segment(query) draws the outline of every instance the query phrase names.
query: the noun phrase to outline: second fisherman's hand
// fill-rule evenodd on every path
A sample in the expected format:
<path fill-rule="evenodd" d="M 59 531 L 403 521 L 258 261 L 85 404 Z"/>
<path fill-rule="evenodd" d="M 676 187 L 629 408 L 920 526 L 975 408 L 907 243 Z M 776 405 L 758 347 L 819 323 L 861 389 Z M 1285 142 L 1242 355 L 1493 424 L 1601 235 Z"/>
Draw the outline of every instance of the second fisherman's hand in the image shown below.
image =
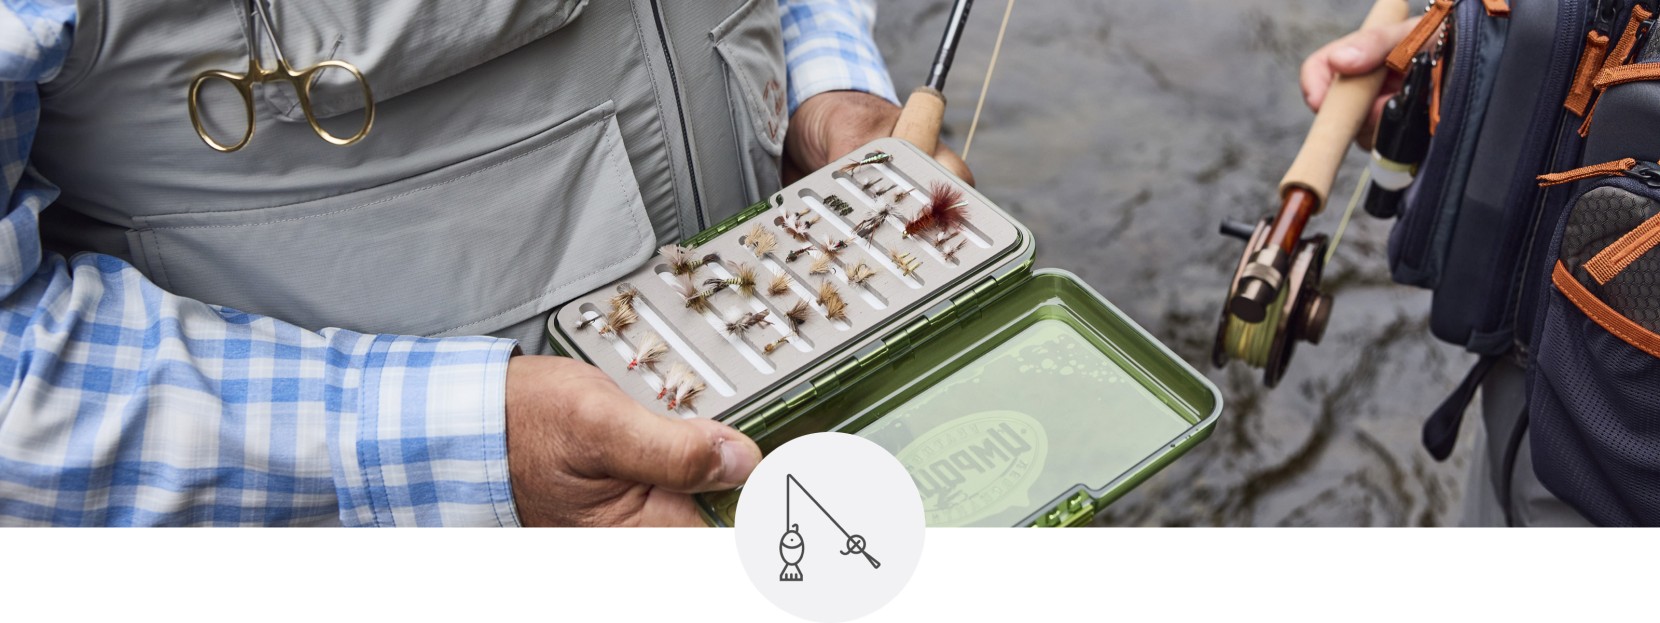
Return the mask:
<path fill-rule="evenodd" d="M 525 525 L 705 526 L 690 494 L 735 488 L 743 483 L 762 457 L 756 443 L 727 425 L 704 419 L 669 419 L 647 409 L 624 393 L 611 378 L 593 366 L 562 357 L 518 356 L 509 361 L 506 409 L 510 474 L 521 522 Z"/>
<path fill-rule="evenodd" d="M 784 182 L 788 184 L 841 158 L 874 139 L 890 136 L 901 112 L 899 106 L 881 97 L 867 93 L 854 91 L 830 91 L 813 96 L 802 103 L 791 118 L 786 137 Z M 973 175 L 966 164 L 953 150 L 942 143 L 933 155 L 941 163 L 969 184 L 974 184 Z"/>

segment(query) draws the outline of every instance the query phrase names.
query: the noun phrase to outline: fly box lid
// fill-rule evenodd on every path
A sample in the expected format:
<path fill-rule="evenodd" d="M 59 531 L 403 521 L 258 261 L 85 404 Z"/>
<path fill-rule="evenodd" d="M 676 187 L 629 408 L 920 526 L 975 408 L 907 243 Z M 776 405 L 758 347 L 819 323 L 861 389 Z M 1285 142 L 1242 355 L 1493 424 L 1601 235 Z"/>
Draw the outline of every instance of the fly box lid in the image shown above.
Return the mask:
<path fill-rule="evenodd" d="M 929 525 L 1072 525 L 1080 522 L 1209 435 L 1222 404 L 1214 386 L 1069 272 L 1031 269 L 1035 241 L 1024 226 L 905 141 L 881 139 L 728 220 L 661 255 L 628 277 L 572 301 L 550 315 L 547 334 L 555 350 L 588 361 L 611 375 L 628 394 L 675 417 L 712 417 L 746 432 L 766 451 L 804 434 L 834 430 L 864 436 L 893 452 L 910 471 L 923 495 Z M 702 508 L 714 524 L 731 524 L 737 492 L 700 496 Z"/>

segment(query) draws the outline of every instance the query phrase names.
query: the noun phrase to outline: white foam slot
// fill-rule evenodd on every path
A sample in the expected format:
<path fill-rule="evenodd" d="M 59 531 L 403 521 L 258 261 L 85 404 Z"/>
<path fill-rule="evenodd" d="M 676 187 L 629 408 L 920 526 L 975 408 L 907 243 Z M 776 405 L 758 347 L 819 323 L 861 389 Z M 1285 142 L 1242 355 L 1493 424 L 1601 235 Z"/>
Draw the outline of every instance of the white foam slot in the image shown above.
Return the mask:
<path fill-rule="evenodd" d="M 878 170 L 884 177 L 898 184 L 901 190 L 911 190 L 911 196 L 925 205 L 931 198 L 927 190 L 914 183 L 909 177 L 885 164 L 876 164 L 871 166 Z M 982 249 L 990 249 L 992 245 L 988 237 L 970 221 L 962 226 L 962 234 L 972 244 Z M 925 247 L 931 247 L 931 244 L 924 244 Z"/>
<path fill-rule="evenodd" d="M 888 251 L 881 245 L 855 235 L 851 227 L 840 217 L 827 207 L 817 195 L 808 190 L 803 190 L 799 197 L 812 209 L 825 216 L 824 220 L 828 222 L 876 263 L 912 290 L 924 288 L 924 282 L 915 276 L 905 274 L 890 260 Z M 861 295 L 868 301 L 875 300 L 861 288 Z M 845 185 L 851 184 L 844 178 L 837 178 Z M 877 309 L 884 309 L 886 304 L 877 305 L 873 302 Z M 933 246 L 925 243 L 916 246 L 927 247 Z M 862 194 L 855 185 L 853 191 Z M 942 262 L 944 258 L 936 255 Z M 844 275 L 843 282 L 847 283 Z"/>
<path fill-rule="evenodd" d="M 791 330 L 782 310 L 772 305 L 758 296 L 745 296 L 752 311 L 756 312 L 767 311 L 771 322 L 771 329 L 781 337 L 794 336 L 789 341 L 797 350 L 804 353 L 811 352 L 813 348 L 811 341 Z M 725 267 L 712 265 L 708 268 L 721 279 L 732 279 L 732 274 Z M 763 288 L 766 283 L 758 283 L 756 288 Z M 763 263 L 768 260 L 762 258 Z"/>
<path fill-rule="evenodd" d="M 652 327 L 665 341 L 676 354 L 717 393 L 725 397 L 731 397 L 737 395 L 734 387 L 696 352 L 685 338 L 678 333 L 650 303 L 642 297 L 635 300 L 635 310 L 640 319 Z M 655 391 L 661 389 L 661 382 L 652 389 Z"/>
<path fill-rule="evenodd" d="M 715 301 L 718 294 L 710 298 L 710 309 L 698 312 L 718 335 L 726 341 L 743 358 L 754 366 L 756 370 L 764 374 L 770 374 L 776 371 L 773 365 L 752 346 L 740 336 L 730 335 L 725 330 L 725 321 L 712 310 L 719 309 L 724 312 L 728 309 L 719 307 Z M 657 274 L 661 279 L 672 287 L 676 282 L 676 277 L 671 273 L 665 269 Z"/>

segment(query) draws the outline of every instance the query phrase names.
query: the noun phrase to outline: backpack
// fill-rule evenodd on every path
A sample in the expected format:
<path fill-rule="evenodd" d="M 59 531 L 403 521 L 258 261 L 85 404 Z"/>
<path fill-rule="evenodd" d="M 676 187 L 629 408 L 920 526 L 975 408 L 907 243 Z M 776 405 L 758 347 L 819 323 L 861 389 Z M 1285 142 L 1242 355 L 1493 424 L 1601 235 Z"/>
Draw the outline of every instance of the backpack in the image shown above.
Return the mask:
<path fill-rule="evenodd" d="M 1438 461 L 1450 455 L 1463 415 L 1486 373 L 1500 357 L 1514 357 L 1528 368 L 1528 412 L 1520 426 L 1529 426 L 1535 471 L 1547 488 L 1597 524 L 1660 525 L 1660 250 L 1660 164 L 1660 37 L 1653 36 L 1657 0 L 1434 0 L 1421 26 L 1389 57 L 1392 68 L 1407 72 L 1407 87 L 1387 108 L 1372 168 L 1382 190 L 1366 207 L 1373 215 L 1398 218 L 1389 237 L 1388 262 L 1395 281 L 1432 290 L 1430 326 L 1435 336 L 1481 356 L 1457 390 L 1425 421 L 1424 445 Z"/>

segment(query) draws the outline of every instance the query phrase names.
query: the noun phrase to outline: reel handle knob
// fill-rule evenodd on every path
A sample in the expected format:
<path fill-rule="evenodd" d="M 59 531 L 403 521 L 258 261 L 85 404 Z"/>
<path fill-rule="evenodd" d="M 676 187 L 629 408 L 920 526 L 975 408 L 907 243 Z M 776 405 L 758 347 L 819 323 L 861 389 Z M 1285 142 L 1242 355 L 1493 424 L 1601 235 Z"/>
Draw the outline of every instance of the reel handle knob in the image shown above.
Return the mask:
<path fill-rule="evenodd" d="M 1249 242 L 1255 232 L 1256 228 L 1253 224 L 1229 218 L 1225 218 L 1220 222 L 1219 229 L 1219 233 L 1226 236 Z"/>

